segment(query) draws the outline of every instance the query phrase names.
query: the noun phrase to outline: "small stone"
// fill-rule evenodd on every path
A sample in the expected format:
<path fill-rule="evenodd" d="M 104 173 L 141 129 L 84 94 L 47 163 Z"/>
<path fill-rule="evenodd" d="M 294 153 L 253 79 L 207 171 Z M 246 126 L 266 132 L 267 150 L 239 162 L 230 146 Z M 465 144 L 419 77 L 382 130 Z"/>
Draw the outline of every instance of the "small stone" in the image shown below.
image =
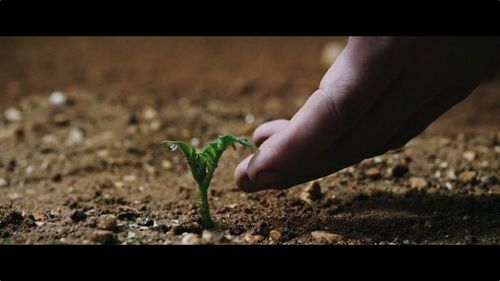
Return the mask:
<path fill-rule="evenodd" d="M 466 184 L 474 181 L 476 177 L 476 172 L 472 171 L 465 171 L 461 173 L 460 173 L 458 177 L 459 181 Z"/>
<path fill-rule="evenodd" d="M 67 102 L 67 98 L 66 97 L 63 93 L 58 91 L 54 91 L 49 97 L 49 102 L 54 105 L 62 105 L 66 103 Z"/>
<path fill-rule="evenodd" d="M 154 225 L 154 220 L 150 218 L 146 218 L 142 220 L 137 224 L 140 226 L 142 226 L 149 227 Z"/>
<path fill-rule="evenodd" d="M 396 178 L 400 178 L 407 174 L 409 171 L 409 169 L 407 165 L 402 164 L 398 164 L 392 168 L 391 173 L 392 177 Z"/>
<path fill-rule="evenodd" d="M 115 230 L 117 226 L 116 218 L 114 215 L 106 214 L 108 215 L 103 215 L 99 217 L 98 225 L 96 226 L 100 229 L 107 230 Z"/>
<path fill-rule="evenodd" d="M 5 178 L 0 178 L 0 187 L 8 186 L 6 185 L 8 184 L 7 180 L 3 179 Z"/>
<path fill-rule="evenodd" d="M 45 219 L 46 217 L 44 213 L 40 212 L 35 212 L 34 214 L 33 212 L 34 219 L 37 221 L 41 221 Z"/>
<path fill-rule="evenodd" d="M 274 229 L 270 231 L 269 235 L 270 239 L 274 241 L 278 241 L 280 240 L 282 235 L 281 232 L 275 229 Z"/>
<path fill-rule="evenodd" d="M 452 191 L 453 190 L 453 186 L 450 182 L 446 182 L 445 185 L 446 188 L 450 191 Z"/>
<path fill-rule="evenodd" d="M 202 243 L 202 241 L 199 235 L 194 233 L 186 233 L 183 237 L 181 241 L 181 244 L 184 245 L 198 245 Z"/>
<path fill-rule="evenodd" d="M 142 112 L 142 116 L 144 120 L 149 120 L 147 121 L 153 120 L 157 115 L 157 111 L 153 108 L 148 106 L 144 108 Z"/>
<path fill-rule="evenodd" d="M 342 240 L 343 240 L 344 237 L 342 235 L 326 231 L 314 231 L 310 233 L 312 234 L 311 235 L 315 240 L 319 240 L 321 242 L 332 243 L 336 243 Z"/>
<path fill-rule="evenodd" d="M 173 165 L 171 161 L 167 160 L 163 160 L 162 163 L 162 168 L 169 170 L 173 168 Z"/>
<path fill-rule="evenodd" d="M 131 231 L 128 231 L 127 235 L 127 239 L 132 239 L 136 237 L 137 236 L 135 232 Z"/>
<path fill-rule="evenodd" d="M 83 131 L 77 128 L 72 128 L 69 133 L 69 135 L 66 142 L 71 145 L 74 144 L 78 144 L 83 142 L 84 140 L 84 135 Z"/>
<path fill-rule="evenodd" d="M 318 181 L 313 181 L 308 184 L 308 185 L 304 190 L 301 197 L 302 197 L 303 200 L 308 202 L 315 201 L 321 199 L 322 196 L 321 187 Z"/>
<path fill-rule="evenodd" d="M 373 167 L 368 169 L 364 172 L 365 176 L 371 179 L 377 179 L 381 177 L 381 172 L 379 168 L 377 167 Z"/>
<path fill-rule="evenodd" d="M 6 121 L 14 123 L 15 122 L 19 122 L 23 120 L 23 117 L 22 112 L 15 108 L 11 107 L 12 108 L 8 108 L 4 113 L 4 116 L 6 120 Z"/>
<path fill-rule="evenodd" d="M 481 181 L 483 184 L 490 185 L 494 185 L 498 183 L 499 183 L 499 181 L 497 177 L 493 175 L 489 176 L 487 176 L 481 177 Z"/>
<path fill-rule="evenodd" d="M 95 242 L 103 244 L 113 244 L 117 242 L 116 236 L 112 231 L 106 230 L 97 230 L 92 234 L 91 239 Z"/>
<path fill-rule="evenodd" d="M 45 224 L 45 222 L 36 221 L 35 224 L 39 227 L 46 225 Z"/>
<path fill-rule="evenodd" d="M 202 240 L 206 243 L 216 243 L 222 240 L 222 234 L 219 234 L 212 231 L 207 230 L 203 230 L 202 235 Z"/>
<path fill-rule="evenodd" d="M 162 123 L 158 120 L 154 120 L 152 121 L 151 121 L 150 125 L 150 129 L 153 131 L 157 131 L 162 127 Z"/>
<path fill-rule="evenodd" d="M 254 123 L 255 119 L 254 115 L 252 114 L 247 114 L 245 117 L 245 122 L 246 124 L 250 124 Z"/>
<path fill-rule="evenodd" d="M 476 154 L 472 151 L 467 151 L 462 154 L 464 155 L 462 155 L 465 160 L 469 161 L 469 162 L 474 160 L 476 158 Z"/>
<path fill-rule="evenodd" d="M 71 214 L 70 218 L 74 221 L 76 222 L 85 220 L 87 218 L 87 214 L 84 212 L 80 210 L 76 210 Z"/>
<path fill-rule="evenodd" d="M 451 170 L 453 169 L 449 170 L 448 169 L 446 176 L 447 174 L 447 178 L 451 180 L 456 180 L 457 177 L 456 176 L 455 170 Z"/>
<path fill-rule="evenodd" d="M 18 193 L 9 193 L 7 196 L 9 200 L 16 200 L 22 198 L 22 195 Z"/>
<path fill-rule="evenodd" d="M 200 145 L 200 139 L 198 138 L 192 138 L 190 142 L 192 146 L 195 146 L 196 147 Z"/>
<path fill-rule="evenodd" d="M 255 244 L 261 242 L 265 239 L 264 236 L 260 235 L 254 235 L 250 233 L 247 233 L 244 238 L 246 242 L 250 243 L 251 244 Z"/>
<path fill-rule="evenodd" d="M 55 135 L 49 134 L 42 136 L 42 142 L 45 144 L 49 145 L 53 144 L 57 144 L 58 143 L 58 139 Z"/>
<path fill-rule="evenodd" d="M 133 182 L 137 180 L 137 177 L 136 176 L 131 174 L 132 175 L 126 175 L 123 177 L 123 181 L 126 182 Z"/>
<path fill-rule="evenodd" d="M 409 180 L 411 188 L 423 188 L 427 187 L 428 184 L 426 180 L 422 177 L 411 177 Z"/>
<path fill-rule="evenodd" d="M 109 156 L 109 150 L 107 149 L 101 149 L 97 151 L 96 154 L 97 156 L 101 158 L 105 158 Z"/>

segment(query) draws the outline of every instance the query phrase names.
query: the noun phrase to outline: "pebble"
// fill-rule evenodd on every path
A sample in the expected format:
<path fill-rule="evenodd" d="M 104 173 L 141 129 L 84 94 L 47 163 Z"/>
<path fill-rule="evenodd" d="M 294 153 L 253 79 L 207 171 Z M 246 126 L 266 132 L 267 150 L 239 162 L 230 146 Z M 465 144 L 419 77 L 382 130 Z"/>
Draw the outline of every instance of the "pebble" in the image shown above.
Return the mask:
<path fill-rule="evenodd" d="M 146 120 L 153 120 L 157 115 L 157 111 L 153 108 L 148 106 L 144 108 L 142 112 L 142 117 Z"/>
<path fill-rule="evenodd" d="M 66 103 L 67 102 L 67 98 L 66 97 L 62 92 L 58 91 L 54 91 L 49 97 L 49 102 L 54 105 L 62 105 Z"/>
<path fill-rule="evenodd" d="M 36 221 L 35 224 L 39 227 L 46 225 L 45 224 L 45 222 Z"/>
<path fill-rule="evenodd" d="M 142 220 L 138 223 L 139 226 L 143 226 L 148 227 L 153 226 L 155 222 L 154 221 L 154 220 L 150 218 L 146 218 Z"/>
<path fill-rule="evenodd" d="M 274 241 L 278 241 L 280 240 L 282 235 L 281 232 L 275 229 L 274 229 L 270 231 L 269 235 L 270 239 Z"/>
<path fill-rule="evenodd" d="M 198 245 L 202 243 L 202 241 L 199 235 L 194 233 L 186 233 L 183 237 L 181 241 L 181 244 L 184 245 Z"/>
<path fill-rule="evenodd" d="M 254 115 L 252 114 L 247 114 L 245 117 L 245 122 L 246 124 L 250 124 L 254 123 L 255 119 Z"/>
<path fill-rule="evenodd" d="M 123 177 L 123 181 L 126 182 L 133 182 L 137 180 L 137 177 L 136 176 L 131 174 L 132 175 L 126 175 Z"/>
<path fill-rule="evenodd" d="M 198 138 L 192 138 L 190 142 L 192 146 L 198 147 L 200 144 L 200 139 Z"/>
<path fill-rule="evenodd" d="M 494 185 L 498 183 L 499 183 L 499 181 L 497 177 L 493 175 L 489 176 L 487 176 L 481 177 L 481 181 L 483 184 L 490 185 Z"/>
<path fill-rule="evenodd" d="M 6 182 L 8 181 L 3 178 L 0 178 L 0 187 L 8 186 L 7 185 L 8 183 Z"/>
<path fill-rule="evenodd" d="M 136 233 L 132 231 L 128 231 L 127 235 L 127 239 L 132 239 L 136 237 L 137 235 Z"/>
<path fill-rule="evenodd" d="M 371 179 L 377 179 L 381 177 L 381 172 L 379 168 L 377 167 L 373 167 L 368 169 L 364 172 L 365 176 Z"/>
<path fill-rule="evenodd" d="M 46 217 L 44 213 L 40 212 L 35 212 L 34 214 L 33 212 L 34 219 L 37 221 L 41 221 L 45 219 Z"/>
<path fill-rule="evenodd" d="M 476 154 L 472 151 L 467 151 L 462 154 L 464 155 L 462 155 L 465 160 L 469 161 L 469 162 L 474 160 L 476 158 Z"/>
<path fill-rule="evenodd" d="M 22 112 L 15 108 L 11 107 L 12 108 L 8 108 L 4 113 L 4 116 L 7 122 L 19 122 L 23 120 L 23 117 Z"/>
<path fill-rule="evenodd" d="M 447 174 L 446 174 L 448 179 L 452 180 L 456 180 L 457 177 L 456 176 L 455 170 L 448 170 Z"/>
<path fill-rule="evenodd" d="M 162 127 L 162 123 L 158 120 L 154 120 L 152 121 L 151 121 L 150 125 L 150 129 L 153 131 L 157 131 Z"/>
<path fill-rule="evenodd" d="M 498 145 L 494 147 L 494 149 L 496 153 L 500 153 L 500 146 Z"/>
<path fill-rule="evenodd" d="M 427 181 L 422 177 L 412 177 L 409 179 L 410 185 L 413 188 L 423 188 L 427 187 Z"/>
<path fill-rule="evenodd" d="M 72 128 L 69 133 L 69 135 L 67 139 L 67 144 L 78 144 L 83 142 L 84 140 L 84 135 L 83 131 L 77 128 Z"/>
<path fill-rule="evenodd" d="M 392 177 L 397 178 L 403 177 L 405 175 L 409 172 L 409 169 L 407 165 L 402 164 L 398 164 L 392 168 L 391 173 Z"/>
<path fill-rule="evenodd" d="M 47 134 L 42 137 L 42 142 L 45 144 L 56 144 L 58 143 L 58 139 L 55 135 L 51 134 Z"/>
<path fill-rule="evenodd" d="M 450 191 L 452 191 L 453 190 L 453 186 L 450 182 L 446 182 L 445 185 L 446 188 Z"/>
<path fill-rule="evenodd" d="M 112 244 L 116 242 L 117 242 L 116 236 L 112 231 L 106 230 L 97 230 L 92 234 L 91 239 L 95 242 L 97 242 L 103 244 Z"/>
<path fill-rule="evenodd" d="M 163 160 L 161 166 L 162 164 L 162 168 L 169 170 L 173 168 L 173 165 L 171 161 L 167 160 Z"/>
<path fill-rule="evenodd" d="M 201 237 L 204 242 L 209 243 L 216 243 L 220 241 L 222 237 L 222 234 L 218 234 L 214 232 L 207 230 L 203 230 L 202 235 Z"/>
<path fill-rule="evenodd" d="M 314 231 L 310 233 L 312 234 L 311 235 L 315 240 L 324 241 L 327 243 L 336 243 L 340 241 L 344 238 L 342 235 L 326 231 Z"/>
<path fill-rule="evenodd" d="M 301 196 L 303 200 L 308 202 L 315 201 L 321 199 L 322 196 L 321 187 L 318 181 L 311 181 L 304 190 Z"/>
<path fill-rule="evenodd" d="M 87 214 L 84 212 L 80 210 L 76 210 L 71 214 L 70 218 L 74 221 L 76 222 L 85 220 L 87 218 Z"/>
<path fill-rule="evenodd" d="M 460 173 L 458 177 L 459 181 L 463 183 L 470 183 L 474 181 L 476 177 L 476 172 L 472 171 L 465 171 L 461 173 Z"/>
<path fill-rule="evenodd" d="M 333 41 L 325 44 L 322 49 L 321 54 L 321 63 L 325 66 L 329 66 L 333 63 L 344 48 L 344 44 L 337 42 Z"/>
<path fill-rule="evenodd" d="M 117 226 L 116 216 L 108 214 L 107 215 L 103 215 L 99 217 L 98 225 L 97 225 L 99 229 L 108 230 L 115 230 Z"/>
<path fill-rule="evenodd" d="M 244 238 L 245 241 L 251 244 L 255 244 L 261 242 L 265 239 L 264 236 L 260 235 L 254 235 L 250 233 L 247 233 Z"/>

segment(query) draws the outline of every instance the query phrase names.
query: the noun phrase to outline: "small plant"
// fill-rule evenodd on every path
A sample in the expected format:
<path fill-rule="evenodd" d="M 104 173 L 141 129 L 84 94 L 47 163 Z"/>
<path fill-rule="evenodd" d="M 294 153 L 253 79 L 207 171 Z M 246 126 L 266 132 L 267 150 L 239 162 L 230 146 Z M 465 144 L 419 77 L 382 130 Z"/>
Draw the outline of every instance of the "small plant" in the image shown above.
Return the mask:
<path fill-rule="evenodd" d="M 198 153 L 195 148 L 190 145 L 180 141 L 163 141 L 162 144 L 167 144 L 170 150 L 174 152 L 177 148 L 181 149 L 187 161 L 194 179 L 197 183 L 197 189 L 199 204 L 199 209 L 200 221 L 203 227 L 210 228 L 215 225 L 210 216 L 208 201 L 208 189 L 219 160 L 222 154 L 230 144 L 236 150 L 235 142 L 249 148 L 253 151 L 257 150 L 256 146 L 244 137 L 237 137 L 230 135 L 223 135 L 210 142 Z"/>

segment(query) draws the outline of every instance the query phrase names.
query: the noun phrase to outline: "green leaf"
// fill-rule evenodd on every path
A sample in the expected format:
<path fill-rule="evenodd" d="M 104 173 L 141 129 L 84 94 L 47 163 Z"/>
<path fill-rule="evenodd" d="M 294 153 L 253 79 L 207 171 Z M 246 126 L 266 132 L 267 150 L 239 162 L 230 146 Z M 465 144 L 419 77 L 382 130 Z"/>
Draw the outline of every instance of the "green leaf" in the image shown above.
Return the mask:
<path fill-rule="evenodd" d="M 222 154 L 230 144 L 236 150 L 236 143 L 238 143 L 245 147 L 249 148 L 254 151 L 259 149 L 245 137 L 237 137 L 230 135 L 223 135 L 210 142 L 198 153 L 194 147 L 181 141 L 163 141 L 162 144 L 167 144 L 172 151 L 174 151 L 178 148 L 180 148 L 184 155 L 187 161 L 194 179 L 198 185 L 198 193 L 200 205 L 200 213 L 201 221 L 204 226 L 209 227 L 213 225 L 213 223 L 210 217 L 207 198 L 207 191 L 217 165 Z"/>
<path fill-rule="evenodd" d="M 199 183 L 205 181 L 207 176 L 211 177 L 217 166 L 219 160 L 222 154 L 230 144 L 235 150 L 236 148 L 235 143 L 238 143 L 245 147 L 249 148 L 253 151 L 259 149 L 245 137 L 238 137 L 230 135 L 222 135 L 207 144 L 199 154 L 194 147 L 181 141 L 163 141 L 162 144 L 167 144 L 171 150 L 175 150 L 177 147 L 181 149 L 184 154 L 195 180 Z"/>

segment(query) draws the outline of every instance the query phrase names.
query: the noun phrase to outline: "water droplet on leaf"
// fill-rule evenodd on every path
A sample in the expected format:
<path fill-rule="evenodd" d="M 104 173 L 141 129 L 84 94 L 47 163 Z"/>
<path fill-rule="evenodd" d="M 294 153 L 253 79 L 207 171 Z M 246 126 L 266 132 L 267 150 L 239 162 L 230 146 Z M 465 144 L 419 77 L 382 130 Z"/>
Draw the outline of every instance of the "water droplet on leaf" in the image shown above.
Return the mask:
<path fill-rule="evenodd" d="M 177 150 L 178 146 L 175 144 L 169 144 L 168 146 L 171 151 L 173 151 Z"/>

